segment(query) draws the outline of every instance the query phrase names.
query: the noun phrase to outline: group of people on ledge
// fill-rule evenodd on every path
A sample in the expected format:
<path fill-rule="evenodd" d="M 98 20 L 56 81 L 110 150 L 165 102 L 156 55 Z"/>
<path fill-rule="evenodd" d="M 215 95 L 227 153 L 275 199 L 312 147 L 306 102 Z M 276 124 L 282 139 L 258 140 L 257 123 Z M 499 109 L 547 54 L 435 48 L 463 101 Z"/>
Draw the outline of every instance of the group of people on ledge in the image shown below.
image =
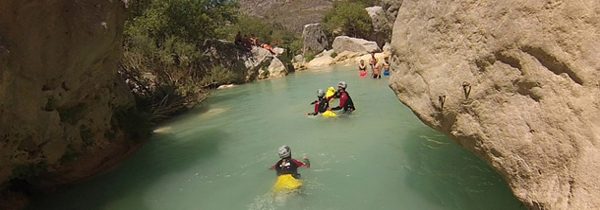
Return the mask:
<path fill-rule="evenodd" d="M 382 70 L 383 72 L 383 76 L 387 76 L 386 77 L 390 75 L 390 67 L 389 62 L 387 56 L 384 60 L 384 62 L 378 62 L 374 52 L 371 53 L 371 58 L 369 64 L 371 68 L 372 74 L 371 73 L 372 78 L 377 79 L 381 79 L 382 75 Z M 367 72 L 367 65 L 366 65 L 364 60 L 360 60 L 359 67 L 359 76 L 363 78 L 367 77 L 368 73 Z"/>
<path fill-rule="evenodd" d="M 332 87 L 328 88 L 328 93 L 330 94 L 326 94 L 322 89 L 317 90 L 317 99 L 310 104 L 314 105 L 314 111 L 306 114 L 311 115 L 316 115 L 321 114 L 327 111 L 334 111 L 343 110 L 344 113 L 350 113 L 356 109 L 352 100 L 352 99 L 347 91 L 347 83 L 344 81 L 340 81 L 337 86 L 339 88 L 336 90 Z M 339 102 L 338 106 L 334 107 L 330 107 L 330 101 L 334 98 L 338 98 Z"/>
<path fill-rule="evenodd" d="M 252 34 L 249 36 L 245 35 L 242 35 L 240 31 L 238 31 L 235 37 L 234 44 L 241 47 L 249 51 L 252 50 L 252 46 L 261 47 L 267 50 L 272 54 L 275 55 L 276 53 L 271 45 L 267 43 L 261 43 L 259 39 L 258 39 L 256 35 Z"/>

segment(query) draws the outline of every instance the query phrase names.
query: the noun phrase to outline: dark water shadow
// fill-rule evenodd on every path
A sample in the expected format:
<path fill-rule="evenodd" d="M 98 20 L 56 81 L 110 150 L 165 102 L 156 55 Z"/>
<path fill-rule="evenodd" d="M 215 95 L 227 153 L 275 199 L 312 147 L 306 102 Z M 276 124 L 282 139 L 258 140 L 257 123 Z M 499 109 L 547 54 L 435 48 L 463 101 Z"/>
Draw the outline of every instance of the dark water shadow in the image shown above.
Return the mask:
<path fill-rule="evenodd" d="M 406 156 L 408 173 L 405 179 L 406 184 L 428 201 L 437 205 L 441 209 L 473 210 L 484 209 L 494 210 L 525 209 L 521 203 L 516 199 L 509 188 L 500 175 L 482 160 L 460 146 L 444 135 L 436 132 L 428 127 L 411 129 L 407 134 L 408 138 L 404 140 L 403 152 Z"/>
<path fill-rule="evenodd" d="M 203 164 L 217 153 L 220 142 L 227 138 L 227 134 L 215 129 L 203 130 L 203 137 L 190 137 L 193 139 L 177 139 L 166 136 L 155 138 L 137 153 L 118 168 L 107 174 L 95 178 L 87 182 L 65 188 L 53 194 L 35 198 L 28 209 L 63 210 L 79 210 L 108 209 L 111 202 L 117 201 L 127 198 L 129 209 L 150 209 L 145 200 L 143 194 L 157 182 L 167 175 L 184 171 L 195 165 Z M 90 199 L 91 195 L 95 198 Z"/>

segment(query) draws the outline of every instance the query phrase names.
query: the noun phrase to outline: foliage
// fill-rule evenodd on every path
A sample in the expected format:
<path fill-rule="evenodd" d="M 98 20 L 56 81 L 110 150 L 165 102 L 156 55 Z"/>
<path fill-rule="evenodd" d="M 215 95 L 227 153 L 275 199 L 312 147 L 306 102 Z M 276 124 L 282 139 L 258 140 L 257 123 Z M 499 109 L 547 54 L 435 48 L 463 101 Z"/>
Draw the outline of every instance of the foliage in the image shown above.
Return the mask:
<path fill-rule="evenodd" d="M 361 1 L 356 1 L 346 0 L 334 3 L 334 7 L 326 14 L 323 21 L 325 28 L 331 37 L 344 35 L 361 38 L 369 38 L 373 31 L 372 21 L 365 8 L 368 4 Z"/>
<path fill-rule="evenodd" d="M 235 20 L 237 5 L 235 2 L 228 0 L 153 0 L 150 2 L 147 0 L 138 4 L 149 3 L 149 6 L 136 5 L 132 19 L 126 23 L 125 33 L 128 38 L 134 35 L 144 34 L 156 41 L 158 45 L 171 37 L 176 37 L 187 42 L 201 42 L 206 39 L 222 36 L 218 29 L 223 25 Z"/>
<path fill-rule="evenodd" d="M 206 94 L 201 88 L 201 82 L 205 76 L 204 57 L 201 45 L 206 39 L 216 39 L 225 35 L 222 29 L 224 25 L 229 25 L 236 20 L 237 3 L 229 0 L 144 0 L 133 3 L 131 17 L 125 24 L 124 43 L 124 55 L 121 61 L 120 73 L 133 91 L 136 97 L 140 111 L 156 115 L 160 118 L 183 109 L 196 100 L 202 100 Z"/>
<path fill-rule="evenodd" d="M 303 45 L 302 41 L 298 35 L 288 30 L 280 24 L 267 22 L 259 18 L 245 15 L 240 15 L 234 25 L 232 25 L 223 29 L 225 33 L 230 35 L 226 38 L 229 40 L 234 40 L 236 34 L 239 32 L 243 35 L 248 37 L 253 36 L 257 37 L 261 43 L 268 43 L 275 47 L 280 47 L 286 49 L 284 56 L 279 58 L 285 60 L 291 60 L 293 56 L 301 53 L 302 45 Z"/>

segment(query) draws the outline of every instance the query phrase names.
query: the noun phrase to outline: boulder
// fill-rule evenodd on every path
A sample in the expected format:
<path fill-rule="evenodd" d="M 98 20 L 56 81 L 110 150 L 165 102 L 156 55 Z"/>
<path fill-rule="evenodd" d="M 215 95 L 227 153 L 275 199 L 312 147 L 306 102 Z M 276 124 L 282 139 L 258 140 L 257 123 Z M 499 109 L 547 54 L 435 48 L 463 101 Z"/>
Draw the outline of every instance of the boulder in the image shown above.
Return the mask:
<path fill-rule="evenodd" d="M 391 29 L 392 25 L 390 20 L 389 20 L 387 15 L 383 8 L 379 6 L 375 6 L 371 7 L 368 7 L 365 9 L 370 17 L 371 18 L 375 33 L 376 32 L 378 32 L 391 33 Z"/>
<path fill-rule="evenodd" d="M 303 53 L 317 53 L 322 51 L 326 49 L 329 45 L 327 38 L 320 24 L 318 23 L 309 24 L 305 25 L 302 35 L 303 39 Z"/>
<path fill-rule="evenodd" d="M 354 61 L 356 57 L 360 56 L 360 54 L 355 52 L 347 51 L 345 51 L 340 53 L 334 58 L 334 62 L 337 64 L 342 64 L 355 63 Z"/>
<path fill-rule="evenodd" d="M 398 96 L 422 121 L 454 138 L 459 144 L 479 155 L 503 176 L 515 195 L 528 209 L 600 209 L 600 98 L 599 80 L 600 71 L 600 1 L 594 0 L 573 1 L 569 0 L 504 0 L 461 0 L 447 1 L 425 0 L 404 0 L 395 23 L 392 44 L 395 53 L 392 64 L 397 73 L 391 77 L 390 86 Z"/>
<path fill-rule="evenodd" d="M 349 37 L 347 36 L 340 36 L 336 37 L 333 43 L 333 49 L 336 53 L 340 53 L 346 51 L 354 52 L 364 54 L 374 52 L 380 52 L 381 50 L 377 44 L 376 42 L 369 41 L 362 39 Z"/>
<path fill-rule="evenodd" d="M 274 57 L 271 62 L 270 64 L 267 68 L 267 70 L 269 74 L 269 78 L 278 78 L 285 77 L 288 73 L 288 71 L 286 67 L 281 60 L 275 57 Z"/>
<path fill-rule="evenodd" d="M 304 70 L 306 69 L 304 56 L 302 55 L 296 55 L 292 61 L 292 64 L 295 70 L 300 71 Z"/>
<path fill-rule="evenodd" d="M 393 27 L 393 24 L 396 19 L 398 12 L 401 6 L 402 6 L 403 0 L 381 0 L 381 5 L 387 16 L 390 21 L 391 27 Z"/>
<path fill-rule="evenodd" d="M 277 47 L 276 46 L 273 50 L 274 53 L 279 56 L 280 55 L 282 55 L 285 51 L 285 49 L 283 48 Z"/>
<path fill-rule="evenodd" d="M 330 51 L 325 51 L 322 53 L 316 56 L 315 59 L 312 60 L 308 63 L 306 65 L 307 68 L 315 68 L 327 66 L 334 64 L 334 60 L 331 55 L 333 54 L 333 50 L 328 50 Z"/>

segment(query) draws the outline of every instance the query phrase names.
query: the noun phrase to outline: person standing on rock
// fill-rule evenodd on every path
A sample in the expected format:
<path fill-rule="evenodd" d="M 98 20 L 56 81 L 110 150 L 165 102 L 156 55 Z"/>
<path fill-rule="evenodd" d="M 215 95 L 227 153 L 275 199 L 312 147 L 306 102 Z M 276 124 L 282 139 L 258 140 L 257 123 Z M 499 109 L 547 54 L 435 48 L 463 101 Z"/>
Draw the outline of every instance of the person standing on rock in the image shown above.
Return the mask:
<path fill-rule="evenodd" d="M 367 67 L 364 61 L 364 60 L 361 59 L 359 65 L 359 75 L 362 79 L 363 78 L 367 76 Z"/>
<path fill-rule="evenodd" d="M 335 111 L 343 109 L 345 113 L 350 113 L 355 110 L 355 107 L 353 102 L 348 92 L 346 91 L 347 85 L 345 81 L 341 81 L 338 83 L 338 87 L 339 101 L 340 101 L 338 106 L 331 109 Z"/>

